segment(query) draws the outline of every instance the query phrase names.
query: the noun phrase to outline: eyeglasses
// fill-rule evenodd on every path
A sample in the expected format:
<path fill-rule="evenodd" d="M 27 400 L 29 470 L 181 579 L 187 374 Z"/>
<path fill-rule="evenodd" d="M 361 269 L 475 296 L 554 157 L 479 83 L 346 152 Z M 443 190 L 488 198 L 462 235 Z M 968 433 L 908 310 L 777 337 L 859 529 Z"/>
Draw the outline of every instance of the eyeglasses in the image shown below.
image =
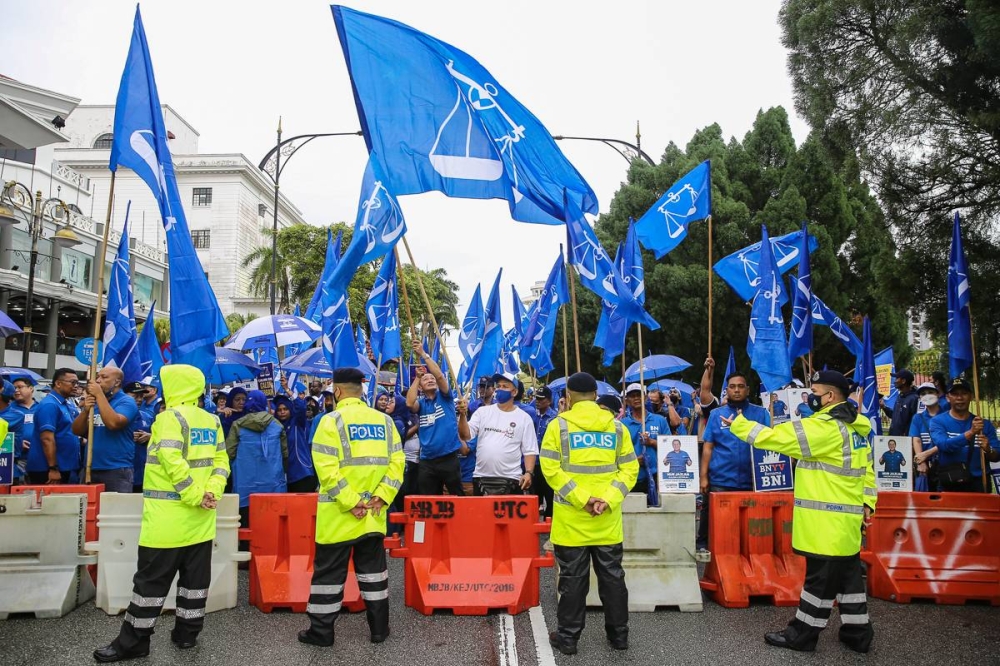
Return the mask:
<path fill-rule="evenodd" d="M 61 378 L 57 380 L 53 383 L 58 383 L 63 382 L 61 383 L 75 384 L 79 381 L 77 380 L 70 380 L 63 378 Z"/>

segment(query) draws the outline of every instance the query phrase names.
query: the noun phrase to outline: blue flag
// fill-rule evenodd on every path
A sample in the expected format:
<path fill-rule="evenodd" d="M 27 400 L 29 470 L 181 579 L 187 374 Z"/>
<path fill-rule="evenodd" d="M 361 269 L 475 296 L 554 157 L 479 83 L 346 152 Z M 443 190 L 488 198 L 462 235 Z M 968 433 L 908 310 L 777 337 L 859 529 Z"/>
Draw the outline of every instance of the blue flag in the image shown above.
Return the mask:
<path fill-rule="evenodd" d="M 324 285 L 328 281 L 329 277 L 336 265 L 339 254 L 335 247 L 333 238 L 332 229 L 328 229 L 327 240 L 327 245 L 325 257 L 324 267 L 304 316 L 307 319 L 316 323 L 320 323 L 322 315 L 321 299 Z M 340 235 L 338 233 L 338 241 L 337 246 L 339 246 Z"/>
<path fill-rule="evenodd" d="M 513 319 L 514 319 L 513 326 L 516 333 L 515 345 L 520 346 L 525 327 L 527 323 L 528 314 L 520 297 L 514 285 L 512 284 Z"/>
<path fill-rule="evenodd" d="M 108 287 L 106 320 L 103 335 L 103 365 L 120 368 L 124 376 L 123 383 L 142 380 L 137 331 L 135 320 L 133 295 L 129 272 L 129 243 L 126 213 L 126 220 L 113 266 Z"/>
<path fill-rule="evenodd" d="M 356 348 L 359 358 L 368 358 L 368 341 L 364 329 L 359 325 L 355 325 L 355 340 Z"/>
<path fill-rule="evenodd" d="M 952 244 L 947 277 L 947 288 L 948 325 L 947 330 L 949 353 L 949 369 L 951 377 L 957 377 L 973 366 L 972 331 L 971 326 L 969 273 L 961 238 L 959 214 L 957 210 L 954 216 Z"/>
<path fill-rule="evenodd" d="M 863 337 L 860 374 L 858 378 L 862 387 L 860 413 L 871 421 L 873 435 L 882 435 L 882 430 L 874 356 L 874 347 L 871 323 L 868 317 L 864 317 L 863 330 Z"/>
<path fill-rule="evenodd" d="M 477 347 L 482 338 L 485 327 L 485 314 L 481 296 L 481 285 L 477 285 L 476 289 L 470 302 L 458 336 L 458 346 L 466 364 L 470 363 L 475 355 Z"/>
<path fill-rule="evenodd" d="M 265 348 L 258 348 L 253 351 L 254 360 L 256 364 L 271 363 L 276 367 L 279 365 L 277 350 L 275 347 L 269 347 Z"/>
<path fill-rule="evenodd" d="M 759 265 L 761 258 L 761 243 L 757 242 L 722 259 L 714 265 L 715 272 L 730 285 L 743 300 L 749 302 L 754 298 L 760 279 Z M 782 275 L 793 267 L 799 259 L 802 231 L 800 230 L 770 240 L 778 274 Z M 818 247 L 818 241 L 810 234 L 808 244 L 810 254 Z M 787 293 L 782 289 L 781 305 L 787 302 Z"/>
<path fill-rule="evenodd" d="M 357 351 L 346 293 L 335 294 L 325 289 L 321 298 L 323 334 L 321 338 L 325 357 L 329 366 L 333 369 L 344 367 L 362 367 Z"/>
<path fill-rule="evenodd" d="M 762 245 L 763 249 L 760 253 L 759 274 L 760 278 L 751 311 L 747 350 L 753 369 L 757 371 L 766 391 L 774 391 L 790 383 L 792 379 L 783 319 L 780 304 L 783 290 L 781 277 L 772 252 L 766 226 L 762 226 Z"/>
<path fill-rule="evenodd" d="M 485 324 L 482 340 L 478 354 L 478 365 L 472 364 L 477 376 L 491 375 L 498 371 L 503 350 L 504 337 L 499 296 L 499 286 L 503 268 L 498 273 L 486 303 Z"/>
<path fill-rule="evenodd" d="M 396 268 L 395 253 L 387 252 L 366 304 L 367 317 L 371 334 L 370 342 L 375 358 L 385 360 L 402 356 L 402 349 L 398 311 L 398 294 L 396 288 Z"/>
<path fill-rule="evenodd" d="M 296 343 L 285 345 L 285 357 L 288 358 L 310 347 L 312 343 L 308 342 L 304 342 L 300 343 Z M 302 317 L 300 304 L 297 302 L 293 311 L 293 316 L 298 317 Z"/>
<path fill-rule="evenodd" d="M 363 264 L 380 258 L 391 251 L 406 229 L 405 220 L 397 200 L 386 186 L 386 179 L 382 176 L 376 157 L 372 153 L 364 174 L 357 215 L 351 241 L 328 279 L 328 287 L 335 292 L 345 291 L 358 269 Z M 337 249 L 339 254 L 340 239 L 338 235 Z"/>
<path fill-rule="evenodd" d="M 794 291 L 793 300 L 792 317 L 789 340 L 789 355 L 791 359 L 808 354 L 813 348 L 812 294 L 811 281 L 810 254 L 808 249 L 806 223 L 803 222 L 802 233 L 800 238 L 798 276 L 792 283 Z"/>
<path fill-rule="evenodd" d="M 378 158 L 395 195 L 439 191 L 451 197 L 482 199 L 498 198 L 507 200 L 514 220 L 560 225 L 565 217 L 563 199 L 565 190 L 579 208 L 596 215 L 599 209 L 595 193 L 559 150 L 546 127 L 473 58 L 454 47 L 403 24 L 336 5 L 331 7 L 352 84 L 362 129 L 370 151 Z"/>
<path fill-rule="evenodd" d="M 603 349 L 602 365 L 609 366 L 624 352 L 627 332 L 631 322 L 617 313 L 617 304 L 602 299 L 602 310 L 594 339 L 594 346 Z M 621 242 L 616 251 L 615 262 L 621 272 L 625 266 L 624 257 L 625 253 L 624 246 Z"/>
<path fill-rule="evenodd" d="M 510 373 L 516 374 L 520 372 L 520 367 L 516 356 L 517 348 L 517 330 L 512 327 L 504 336 L 501 356 L 500 371 Z"/>
<path fill-rule="evenodd" d="M 171 353 L 174 361 L 196 365 L 207 374 L 214 365 L 214 343 L 229 336 L 228 327 L 194 248 L 182 206 L 170 152 L 167 145 L 167 135 L 140 13 L 137 6 L 131 43 L 117 98 L 109 169 L 114 172 L 120 165 L 132 169 L 147 185 L 157 200 L 165 231 L 169 265 Z"/>
<path fill-rule="evenodd" d="M 734 350 L 733 346 L 730 346 L 727 364 L 725 368 L 722 387 L 721 395 L 724 399 L 726 395 L 728 386 L 728 380 L 731 375 L 737 372 L 735 360 Z"/>
<path fill-rule="evenodd" d="M 533 305 L 525 325 L 520 346 L 520 358 L 533 367 L 538 375 L 545 375 L 553 369 L 550 357 L 552 348 L 559 306 L 570 301 L 564 261 L 560 248 L 560 253 L 553 265 L 549 275 L 537 300 Z"/>
<path fill-rule="evenodd" d="M 663 257 L 683 241 L 687 234 L 688 225 L 692 222 L 707 218 L 711 212 L 711 176 L 710 161 L 706 160 L 693 169 L 672 185 L 662 197 L 639 220 L 636 225 L 638 236 L 644 247 L 653 251 L 658 259 Z"/>
<path fill-rule="evenodd" d="M 812 319 L 814 324 L 829 327 L 831 331 L 855 357 L 860 358 L 863 352 L 863 346 L 862 342 L 848 325 L 829 309 L 827 305 L 813 292 L 812 297 Z"/>
<path fill-rule="evenodd" d="M 618 315 L 643 325 L 652 330 L 659 330 L 659 325 L 643 308 L 642 304 L 637 301 L 630 288 L 626 285 L 614 263 L 601 245 L 593 229 L 573 203 L 567 200 L 567 209 L 570 214 L 566 218 L 568 240 L 569 260 L 578 272 L 582 283 L 602 299 L 616 305 Z"/>
<path fill-rule="evenodd" d="M 160 368 L 164 365 L 160 346 L 155 333 L 154 318 L 155 300 L 150 306 L 149 313 L 138 340 L 138 348 L 140 360 L 140 379 L 159 376 Z"/>

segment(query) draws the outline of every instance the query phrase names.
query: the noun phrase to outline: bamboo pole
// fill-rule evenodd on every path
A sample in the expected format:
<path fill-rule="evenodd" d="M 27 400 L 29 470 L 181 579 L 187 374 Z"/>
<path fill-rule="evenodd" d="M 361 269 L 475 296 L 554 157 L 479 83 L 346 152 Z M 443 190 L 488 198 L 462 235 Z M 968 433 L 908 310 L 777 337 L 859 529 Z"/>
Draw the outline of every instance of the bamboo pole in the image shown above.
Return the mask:
<path fill-rule="evenodd" d="M 975 341 L 972 325 L 971 303 L 969 309 L 970 337 L 972 356 L 972 372 L 974 395 L 977 415 L 981 416 L 982 405 L 980 399 L 978 376 L 978 368 Z M 984 493 L 989 493 L 990 473 L 984 449 L 980 447 L 980 453 L 983 489 Z M 984 436 L 981 434 L 976 437 L 976 444 L 979 445 L 979 438 Z"/>
<path fill-rule="evenodd" d="M 707 218 L 708 240 L 708 296 L 707 300 L 708 314 L 708 329 L 707 356 L 712 358 L 713 319 L 713 243 L 712 217 L 710 214 Z"/>
<path fill-rule="evenodd" d="M 569 374 L 569 360 L 568 333 L 567 312 L 564 307 L 562 312 L 563 324 L 564 359 L 564 368 L 565 372 L 564 377 L 568 380 Z"/>
<path fill-rule="evenodd" d="M 582 370 L 579 340 L 578 321 L 577 306 L 575 286 L 576 279 L 574 270 L 570 264 L 566 262 L 566 267 L 570 285 L 572 312 L 573 317 L 574 339 L 576 367 L 577 372 L 581 372 Z"/>
<path fill-rule="evenodd" d="M 94 349 L 90 365 L 89 381 L 95 381 L 97 371 L 99 343 L 101 336 L 101 320 L 103 308 L 103 278 L 113 207 L 116 171 L 112 171 L 109 192 L 108 205 L 101 246 L 97 258 L 98 267 L 96 292 L 97 294 L 93 333 Z M 87 449 L 85 475 L 85 484 L 91 483 L 91 474 L 94 440 L 94 413 L 88 420 Z"/>
<path fill-rule="evenodd" d="M 453 368 L 447 353 L 445 342 L 440 336 L 440 330 L 421 277 L 405 235 L 405 233 L 402 238 L 410 263 L 413 265 L 417 279 L 418 288 L 431 321 L 435 334 L 440 342 L 441 351 L 448 367 L 448 374 L 452 389 L 457 388 L 457 383 Z"/>
<path fill-rule="evenodd" d="M 393 250 L 397 266 L 398 278 L 401 288 L 406 313 L 412 338 L 416 336 L 415 327 L 407 291 L 406 282 L 403 275 L 402 264 L 399 255 L 397 246 L 393 246 Z"/>

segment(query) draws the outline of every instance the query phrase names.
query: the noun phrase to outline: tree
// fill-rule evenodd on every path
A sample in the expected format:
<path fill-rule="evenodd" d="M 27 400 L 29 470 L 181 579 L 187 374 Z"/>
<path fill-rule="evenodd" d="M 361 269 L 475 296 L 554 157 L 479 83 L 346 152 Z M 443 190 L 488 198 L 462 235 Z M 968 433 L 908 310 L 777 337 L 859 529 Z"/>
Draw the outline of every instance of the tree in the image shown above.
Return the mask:
<path fill-rule="evenodd" d="M 234 312 L 226 316 L 225 320 L 230 333 L 230 335 L 234 334 L 245 326 L 250 322 L 259 317 L 253 313 L 238 313 Z"/>

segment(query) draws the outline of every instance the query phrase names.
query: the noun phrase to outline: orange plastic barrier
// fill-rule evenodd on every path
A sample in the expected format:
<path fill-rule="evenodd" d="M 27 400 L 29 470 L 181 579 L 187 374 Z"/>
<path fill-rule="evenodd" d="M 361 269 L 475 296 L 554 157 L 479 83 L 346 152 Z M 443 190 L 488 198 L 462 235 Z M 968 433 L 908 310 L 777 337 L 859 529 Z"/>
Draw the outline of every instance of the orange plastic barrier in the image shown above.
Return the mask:
<path fill-rule="evenodd" d="M 239 539 L 249 541 L 251 555 L 249 589 L 250 604 L 269 614 L 276 608 L 288 608 L 295 612 L 304 613 L 308 602 L 315 554 L 315 528 L 318 497 L 316 493 L 252 494 L 250 498 L 250 529 L 239 529 Z M 365 608 L 351 562 L 345 584 L 343 606 L 347 611 L 358 612 Z"/>
<path fill-rule="evenodd" d="M 0 487 L 0 495 L 10 494 L 10 490 L 11 486 L 5 485 L 1 486 Z"/>
<path fill-rule="evenodd" d="M 711 494 L 709 547 L 711 558 L 700 585 L 716 603 L 728 608 L 747 608 L 752 598 L 762 598 L 777 606 L 794 606 L 798 604 L 805 573 L 805 558 L 793 553 L 791 544 L 793 497 L 791 492 L 726 492 Z"/>
<path fill-rule="evenodd" d="M 984 601 L 996 606 L 1000 605 L 1000 496 L 970 493 L 885 493 L 879 494 L 876 512 L 867 531 L 867 544 L 861 558 L 868 564 L 868 590 L 872 597 L 908 604 L 913 600 L 930 600 L 940 604 L 962 604 L 972 601 Z"/>
<path fill-rule="evenodd" d="M 82 494 L 87 495 L 87 504 L 85 536 L 87 541 L 98 541 L 97 517 L 100 506 L 100 495 L 106 487 L 102 484 L 90 485 L 70 485 L 54 484 L 52 485 L 30 485 L 12 486 L 10 493 L 15 494 L 21 494 L 34 493 L 40 502 L 40 495 L 59 494 Z"/>
<path fill-rule="evenodd" d="M 491 609 L 503 609 L 514 615 L 539 604 L 539 568 L 553 566 L 554 560 L 551 553 L 541 556 L 538 535 L 550 532 L 550 523 L 538 521 L 538 502 L 536 496 L 508 495 L 504 496 L 473 497 L 407 496 L 403 513 L 390 514 L 390 522 L 405 524 L 405 548 L 398 537 L 385 539 L 391 556 L 405 559 L 405 604 L 426 615 L 438 609 L 450 610 L 456 615 L 485 615 Z"/>

